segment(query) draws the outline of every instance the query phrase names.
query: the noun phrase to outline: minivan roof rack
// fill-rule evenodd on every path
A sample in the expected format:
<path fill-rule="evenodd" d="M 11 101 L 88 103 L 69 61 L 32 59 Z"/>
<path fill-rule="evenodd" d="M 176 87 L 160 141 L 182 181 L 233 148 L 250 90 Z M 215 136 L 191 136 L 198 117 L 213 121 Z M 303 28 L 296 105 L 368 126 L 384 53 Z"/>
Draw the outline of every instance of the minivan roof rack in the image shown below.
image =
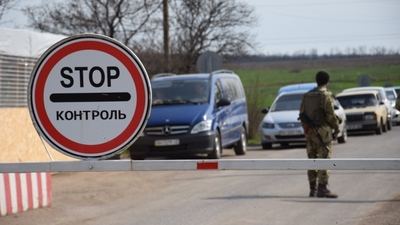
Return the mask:
<path fill-rule="evenodd" d="M 172 73 L 161 73 L 153 75 L 151 79 L 157 78 L 160 77 L 172 76 L 176 76 L 176 74 Z"/>
<path fill-rule="evenodd" d="M 221 69 L 221 70 L 212 71 L 211 74 L 211 75 L 219 73 L 227 73 L 234 74 L 234 72 L 230 70 Z"/>

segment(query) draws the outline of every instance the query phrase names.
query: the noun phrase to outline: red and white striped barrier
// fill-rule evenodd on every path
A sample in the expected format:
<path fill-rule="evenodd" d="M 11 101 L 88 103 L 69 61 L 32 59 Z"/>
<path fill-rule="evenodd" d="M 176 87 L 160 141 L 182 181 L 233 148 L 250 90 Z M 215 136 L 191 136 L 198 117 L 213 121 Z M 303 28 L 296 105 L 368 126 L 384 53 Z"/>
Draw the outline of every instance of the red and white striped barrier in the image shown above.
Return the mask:
<path fill-rule="evenodd" d="M 2 216 L 24 211 L 41 207 L 46 207 L 51 205 L 51 173 L 41 172 L 39 173 L 0 173 L 0 214 Z"/>

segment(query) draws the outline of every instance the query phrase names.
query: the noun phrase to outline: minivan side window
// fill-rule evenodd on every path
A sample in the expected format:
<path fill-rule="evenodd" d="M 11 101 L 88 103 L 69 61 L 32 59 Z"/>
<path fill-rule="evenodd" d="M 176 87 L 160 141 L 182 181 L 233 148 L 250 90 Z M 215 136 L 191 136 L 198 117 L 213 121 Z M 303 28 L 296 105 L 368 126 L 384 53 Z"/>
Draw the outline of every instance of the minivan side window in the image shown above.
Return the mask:
<path fill-rule="evenodd" d="M 245 98 L 245 97 L 244 91 L 241 86 L 241 82 L 239 80 L 235 79 L 234 80 L 236 88 L 237 98 Z"/>
<path fill-rule="evenodd" d="M 221 81 L 223 87 L 228 99 L 232 101 L 243 97 L 243 93 L 240 87 L 240 85 L 238 81 L 236 79 L 232 78 L 222 78 Z"/>
<path fill-rule="evenodd" d="M 215 106 L 217 102 L 218 102 L 223 98 L 220 84 L 219 82 L 216 82 L 214 86 L 214 92 L 215 100 L 214 104 Z"/>

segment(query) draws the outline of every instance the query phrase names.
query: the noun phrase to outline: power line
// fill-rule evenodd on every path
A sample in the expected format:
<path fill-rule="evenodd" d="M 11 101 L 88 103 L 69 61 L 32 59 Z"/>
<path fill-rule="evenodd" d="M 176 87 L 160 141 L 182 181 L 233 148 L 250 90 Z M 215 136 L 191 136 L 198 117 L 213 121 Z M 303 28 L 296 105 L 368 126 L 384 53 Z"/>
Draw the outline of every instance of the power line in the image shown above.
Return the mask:
<path fill-rule="evenodd" d="M 278 45 L 297 44 L 318 43 L 335 43 L 339 42 L 364 41 L 388 40 L 400 40 L 400 34 L 390 34 L 390 35 L 362 36 L 354 36 L 339 38 L 341 37 L 314 37 L 308 38 L 304 37 L 298 38 L 285 38 L 267 39 L 263 39 L 266 43 L 271 44 Z"/>
<path fill-rule="evenodd" d="M 284 40 L 288 41 L 297 40 L 301 40 L 320 39 L 353 39 L 368 38 L 384 37 L 389 36 L 399 36 L 400 39 L 400 33 L 388 33 L 386 34 L 375 34 L 357 35 L 350 35 L 345 37 L 341 37 L 337 36 L 338 37 L 330 36 L 324 36 L 314 37 L 316 36 L 308 37 L 299 37 L 281 38 L 283 37 L 277 38 L 269 38 L 263 40 L 272 41 L 276 41 L 274 40 L 280 41 Z"/>
<path fill-rule="evenodd" d="M 393 21 L 400 20 L 400 17 L 396 17 L 387 19 L 388 18 L 382 19 L 372 19 L 368 18 L 367 20 L 354 20 L 344 19 L 340 19 L 334 18 L 336 19 L 318 18 L 312 17 L 302 16 L 291 14 L 279 12 L 271 10 L 263 10 L 274 14 L 285 16 L 288 17 L 299 18 L 313 21 L 330 22 L 342 22 L 349 23 L 347 22 L 358 23 L 373 23 L 388 22 Z"/>
<path fill-rule="evenodd" d="M 337 5 L 346 4 L 344 5 L 363 3 L 374 3 L 393 2 L 400 2 L 397 0 L 360 0 L 358 1 L 340 1 L 324 2 L 318 1 L 320 2 L 312 2 L 298 3 L 278 4 L 257 4 L 256 7 L 289 7 L 308 6 L 327 5 Z"/>

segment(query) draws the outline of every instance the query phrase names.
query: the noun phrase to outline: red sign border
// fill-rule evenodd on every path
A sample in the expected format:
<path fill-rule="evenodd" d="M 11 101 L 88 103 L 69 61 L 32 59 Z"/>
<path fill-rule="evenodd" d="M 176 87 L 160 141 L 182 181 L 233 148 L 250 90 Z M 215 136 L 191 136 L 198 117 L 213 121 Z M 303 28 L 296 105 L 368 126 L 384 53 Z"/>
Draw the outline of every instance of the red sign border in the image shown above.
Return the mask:
<path fill-rule="evenodd" d="M 144 128 L 145 124 L 141 123 L 147 121 L 150 110 L 149 108 L 151 99 L 146 93 L 151 93 L 150 83 L 145 70 L 138 58 L 125 46 L 118 42 L 110 38 L 100 35 L 77 35 L 60 41 L 54 45 L 41 57 L 36 66 L 31 79 L 37 82 L 30 82 L 35 85 L 29 91 L 34 98 L 30 106 L 34 120 L 41 123 L 36 123 L 40 129 L 40 132 L 51 145 L 58 150 L 68 153 L 75 157 L 80 156 L 84 158 L 95 158 L 112 155 L 122 150 L 136 140 L 139 132 L 133 133 L 139 127 L 140 133 Z M 62 135 L 54 126 L 48 116 L 44 104 L 44 88 L 48 77 L 53 67 L 62 59 L 68 55 L 81 50 L 95 50 L 104 52 L 116 58 L 126 67 L 135 83 L 137 100 L 136 108 L 133 116 L 126 129 L 113 139 L 101 144 L 90 145 L 75 142 Z M 142 81 L 147 81 L 146 86 Z M 126 52 L 121 52 L 122 48 Z M 52 138 L 47 137 L 47 133 Z M 110 41 L 107 43 L 103 40 Z M 128 57 L 126 53 L 132 57 Z M 144 78 L 141 74 L 145 74 Z M 145 107 L 147 102 L 147 110 Z M 85 155 L 76 154 L 81 153 Z M 128 141 L 132 137 L 130 141 Z"/>

